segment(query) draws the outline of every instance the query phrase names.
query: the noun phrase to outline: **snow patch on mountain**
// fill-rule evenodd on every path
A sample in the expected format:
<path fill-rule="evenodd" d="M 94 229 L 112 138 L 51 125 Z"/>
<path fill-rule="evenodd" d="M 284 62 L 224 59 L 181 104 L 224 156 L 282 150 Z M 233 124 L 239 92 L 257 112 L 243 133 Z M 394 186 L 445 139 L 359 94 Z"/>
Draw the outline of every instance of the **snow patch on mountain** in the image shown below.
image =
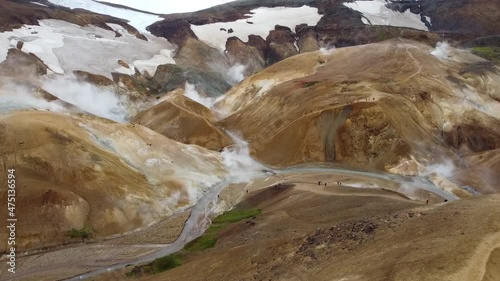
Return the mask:
<path fill-rule="evenodd" d="M 286 26 L 294 30 L 297 25 L 301 24 L 316 25 L 322 17 L 318 12 L 319 9 L 303 5 L 305 6 L 295 8 L 281 7 L 269 8 L 263 7 L 252 10 L 247 19 L 242 19 L 231 22 L 220 22 L 202 25 L 191 25 L 191 28 L 199 39 L 221 50 L 225 50 L 225 46 L 226 42 L 229 37 L 235 36 L 244 41 L 248 41 L 248 36 L 252 34 L 261 36 L 262 38 L 266 38 L 271 30 L 274 30 L 276 25 Z M 229 33 L 230 29 L 234 32 Z"/>
<path fill-rule="evenodd" d="M 430 17 L 429 16 L 425 16 L 426 21 L 431 25 L 432 25 L 432 21 Z"/>
<path fill-rule="evenodd" d="M 180 3 L 179 1 L 171 0 L 150 0 L 146 1 L 140 0 L 105 0 L 104 2 L 121 5 L 140 10 L 158 14 L 166 14 L 177 13 L 192 12 L 197 11 L 208 8 L 218 5 L 230 2 L 234 2 L 234 0 L 191 0 L 188 2 Z"/>
<path fill-rule="evenodd" d="M 47 5 L 41 3 L 35 2 L 31 2 L 29 3 L 41 6 L 48 7 Z"/>
<path fill-rule="evenodd" d="M 155 74 L 156 70 L 159 65 L 168 64 L 175 64 L 175 62 L 172 57 L 173 55 L 173 50 L 167 49 L 163 49 L 159 51 L 159 54 L 154 55 L 151 59 L 143 60 L 137 60 L 133 62 L 134 67 L 138 69 L 141 73 L 146 72 L 150 75 L 152 76 Z"/>
<path fill-rule="evenodd" d="M 54 54 L 53 49 L 64 47 L 64 35 L 53 32 L 51 29 L 44 26 L 44 21 L 40 21 L 40 26 L 24 26 L 18 29 L 1 33 L 0 34 L 0 62 L 3 62 L 7 57 L 8 49 L 12 48 L 16 48 L 17 42 L 20 41 L 24 42 L 22 50 L 27 53 L 33 53 L 38 57 L 54 72 L 62 75 L 65 71 L 61 68 L 59 58 Z"/>
<path fill-rule="evenodd" d="M 427 27 L 418 14 L 411 13 L 409 9 L 402 13 L 390 9 L 385 5 L 388 3 L 383 0 L 375 0 L 373 1 L 357 1 L 344 3 L 344 5 L 363 14 L 362 20 L 364 24 L 377 25 L 383 25 L 401 27 L 408 27 L 428 31 Z M 430 18 L 428 20 L 430 23 Z"/>
<path fill-rule="evenodd" d="M 51 3 L 73 9 L 78 8 L 83 9 L 97 13 L 102 14 L 108 15 L 119 18 L 128 20 L 130 25 L 136 28 L 141 32 L 147 32 L 146 27 L 158 21 L 163 20 L 158 16 L 131 10 L 123 8 L 118 8 L 107 5 L 90 0 L 49 0 Z"/>
<path fill-rule="evenodd" d="M 147 71 L 151 76 L 155 73 L 158 65 L 176 62 L 171 58 L 174 47 L 165 39 L 146 34 L 148 41 L 139 39 L 117 24 L 107 24 L 116 31 L 120 33 L 122 37 L 116 37 L 115 32 L 90 25 L 83 27 L 63 21 L 55 20 L 40 20 L 38 26 L 25 26 L 8 32 L 0 33 L 0 63 L 6 59 L 9 48 L 16 48 L 17 42 L 25 42 L 21 50 L 27 53 L 32 53 L 41 59 L 54 73 L 62 74 L 76 70 L 81 70 L 111 78 L 111 72 L 116 71 L 127 74 L 133 74 L 136 67 L 141 73 Z M 120 67 L 118 60 L 126 62 L 131 68 Z"/>

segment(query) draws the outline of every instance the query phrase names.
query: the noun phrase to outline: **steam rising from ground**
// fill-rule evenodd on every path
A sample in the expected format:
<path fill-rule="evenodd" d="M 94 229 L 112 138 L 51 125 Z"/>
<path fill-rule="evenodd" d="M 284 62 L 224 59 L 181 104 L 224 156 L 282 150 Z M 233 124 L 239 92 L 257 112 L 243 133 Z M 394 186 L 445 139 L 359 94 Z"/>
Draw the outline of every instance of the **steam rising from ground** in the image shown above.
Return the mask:
<path fill-rule="evenodd" d="M 336 48 L 334 44 L 327 44 L 329 45 L 323 46 L 319 50 L 321 54 L 326 55 L 330 54 L 334 52 Z"/>
<path fill-rule="evenodd" d="M 10 81 L 6 81 L 0 88 L 0 112 L 8 111 L 12 110 L 29 109 L 39 109 L 52 111 L 57 112 L 66 112 L 67 110 L 64 106 L 62 102 L 58 100 L 49 101 L 38 96 L 34 93 L 34 89 L 29 87 L 25 85 L 19 84 Z"/>
<path fill-rule="evenodd" d="M 109 119 L 118 122 L 125 122 L 140 109 L 147 104 L 139 102 L 131 103 L 127 96 L 117 94 L 112 87 L 99 87 L 93 84 L 78 80 L 74 75 L 67 75 L 65 76 L 59 76 L 53 79 L 46 78 L 31 81 L 45 91 L 59 99 L 53 100 L 49 99 L 38 91 L 36 86 L 24 83 L 14 82 L 10 80 L 4 80 L 0 81 L 0 111 L 4 111 L 28 109 L 33 109 L 46 110 L 63 113 L 69 113 L 73 112 L 78 113 L 86 112 L 100 117 Z"/>
<path fill-rule="evenodd" d="M 241 182 L 245 182 L 255 177 L 256 174 L 262 173 L 265 167 L 259 163 L 250 156 L 250 152 L 249 147 L 247 142 L 242 139 L 237 135 L 235 133 L 227 132 L 230 137 L 232 138 L 235 143 L 234 145 L 224 148 L 221 155 L 223 159 L 223 163 L 226 167 L 229 173 L 230 177 L 234 179 L 236 183 Z"/>
<path fill-rule="evenodd" d="M 235 83 L 235 84 L 240 82 L 245 79 L 245 78 L 244 74 L 247 67 L 244 65 L 237 63 L 229 68 L 227 74 L 230 80 L 230 82 Z"/>
<path fill-rule="evenodd" d="M 428 175 L 436 174 L 444 177 L 449 179 L 453 177 L 453 173 L 455 169 L 455 167 L 454 163 L 450 160 L 445 160 L 444 162 L 431 165 L 426 167 L 422 174 L 425 176 L 430 176 Z"/>
<path fill-rule="evenodd" d="M 185 96 L 198 103 L 201 104 L 210 109 L 212 108 L 216 101 L 216 98 L 201 96 L 196 90 L 194 85 L 187 82 L 186 81 L 185 88 Z"/>
<path fill-rule="evenodd" d="M 76 106 L 81 109 L 92 114 L 118 122 L 125 122 L 129 116 L 129 112 L 127 104 L 129 103 L 128 99 L 124 96 L 119 96 L 114 92 L 111 89 L 101 88 L 87 82 L 80 81 L 73 76 L 63 76 L 55 79 L 45 80 L 43 81 L 42 88 L 55 96 L 61 100 Z"/>
<path fill-rule="evenodd" d="M 450 47 L 448 43 L 446 42 L 438 42 L 436 46 L 435 50 L 432 51 L 431 54 L 441 59 L 446 60 L 449 58 Z"/>

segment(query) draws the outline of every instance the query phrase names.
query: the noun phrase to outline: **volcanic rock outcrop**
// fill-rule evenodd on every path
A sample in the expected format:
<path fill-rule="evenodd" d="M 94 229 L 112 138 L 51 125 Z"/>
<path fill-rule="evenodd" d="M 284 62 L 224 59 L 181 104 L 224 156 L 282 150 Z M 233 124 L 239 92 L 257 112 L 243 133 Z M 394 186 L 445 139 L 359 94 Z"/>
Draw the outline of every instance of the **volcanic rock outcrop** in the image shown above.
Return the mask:
<path fill-rule="evenodd" d="M 39 58 L 32 54 L 27 54 L 18 49 L 10 48 L 8 52 L 6 60 L 0 63 L 0 74 L 4 77 L 23 77 L 27 78 L 40 76 L 46 74 L 48 68 Z"/>
<path fill-rule="evenodd" d="M 244 42 L 237 37 L 231 37 L 227 40 L 226 45 L 227 55 L 229 59 L 230 64 L 234 65 L 238 64 L 247 66 L 245 71 L 247 76 L 251 74 L 255 73 L 265 68 L 266 64 L 266 57 L 267 45 L 265 40 L 259 36 L 251 35 L 249 38 L 248 42 Z"/>
<path fill-rule="evenodd" d="M 230 89 L 231 87 L 228 77 L 225 77 L 224 72 L 220 72 L 209 69 L 202 69 L 194 67 L 185 67 L 178 65 L 168 64 L 158 66 L 156 73 L 151 79 L 147 79 L 148 84 L 154 84 L 159 93 L 166 93 L 182 87 L 184 86 L 186 82 L 195 85 L 198 90 L 207 96 L 212 97 L 217 97 L 222 95 Z M 223 68 L 218 70 L 227 71 L 227 65 L 224 65 Z M 214 68 L 218 68 L 215 65 Z"/>
<path fill-rule="evenodd" d="M 296 43 L 295 35 L 289 28 L 281 26 L 276 26 L 275 30 L 271 31 L 266 39 L 266 41 L 269 47 L 268 56 L 268 63 L 271 64 L 282 60 L 295 55 L 298 54 L 298 50 L 294 44 Z"/>

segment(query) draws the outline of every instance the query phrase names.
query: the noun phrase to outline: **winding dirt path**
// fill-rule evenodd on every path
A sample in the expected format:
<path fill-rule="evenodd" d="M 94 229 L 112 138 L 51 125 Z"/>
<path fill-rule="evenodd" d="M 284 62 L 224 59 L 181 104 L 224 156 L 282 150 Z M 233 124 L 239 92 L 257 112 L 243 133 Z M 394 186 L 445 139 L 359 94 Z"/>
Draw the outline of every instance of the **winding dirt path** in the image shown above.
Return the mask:
<path fill-rule="evenodd" d="M 415 72 L 409 76 L 399 83 L 405 83 L 407 82 L 411 79 L 420 74 L 421 74 L 422 70 L 423 69 L 421 64 L 413 55 L 409 50 L 411 48 L 418 49 L 414 46 L 409 46 L 407 47 L 406 47 L 405 51 L 409 57 L 410 57 L 417 69 L 416 72 Z"/>

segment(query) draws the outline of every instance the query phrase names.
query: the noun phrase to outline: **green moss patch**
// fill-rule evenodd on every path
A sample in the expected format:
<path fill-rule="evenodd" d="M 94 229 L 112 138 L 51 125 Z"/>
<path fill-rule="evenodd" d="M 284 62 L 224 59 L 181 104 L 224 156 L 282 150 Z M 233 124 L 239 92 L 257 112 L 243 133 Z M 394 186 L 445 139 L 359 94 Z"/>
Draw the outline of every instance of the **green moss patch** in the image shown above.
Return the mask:
<path fill-rule="evenodd" d="M 182 256 L 178 254 L 172 254 L 155 260 L 152 265 L 152 270 L 154 274 L 155 274 L 169 270 L 179 266 L 182 264 Z"/>
<path fill-rule="evenodd" d="M 211 248 L 215 246 L 217 242 L 216 231 L 209 231 L 207 230 L 203 235 L 197 238 L 185 245 L 184 250 L 188 252 L 195 252 L 200 251 Z"/>
<path fill-rule="evenodd" d="M 76 229 L 74 228 L 67 232 L 66 231 L 66 236 L 67 236 L 73 239 L 81 239 L 83 242 L 85 239 L 89 239 L 92 238 L 93 234 L 93 231 L 91 227 L 87 225 L 80 229 Z"/>
<path fill-rule="evenodd" d="M 217 232 L 228 224 L 233 223 L 240 221 L 244 219 L 255 217 L 261 213 L 261 209 L 233 209 L 222 214 L 217 217 L 213 220 L 212 224 L 203 235 L 185 245 L 184 250 L 188 252 L 195 252 L 200 251 L 211 248 L 215 246 L 217 242 Z"/>
<path fill-rule="evenodd" d="M 217 242 L 217 235 L 219 231 L 228 225 L 245 219 L 252 218 L 262 213 L 261 210 L 256 208 L 246 209 L 235 208 L 220 215 L 214 219 L 212 225 L 207 229 L 203 235 L 185 245 L 184 251 L 157 259 L 151 263 L 144 265 L 134 267 L 127 275 L 127 277 L 133 278 L 142 276 L 155 274 L 172 269 L 181 265 L 187 255 L 214 247 Z"/>
<path fill-rule="evenodd" d="M 228 223 L 232 223 L 240 221 L 244 219 L 250 218 L 261 214 L 261 210 L 259 209 L 254 208 L 252 209 L 234 209 L 226 212 L 221 215 L 220 215 L 213 220 L 213 223 L 216 224 Z"/>
<path fill-rule="evenodd" d="M 493 61 L 499 62 L 500 60 L 500 47 L 473 47 L 472 49 L 472 53 L 483 58 Z"/>
<path fill-rule="evenodd" d="M 152 262 L 148 264 L 139 266 L 135 266 L 130 272 L 126 274 L 127 277 L 132 278 L 140 277 L 145 275 L 149 275 L 156 274 L 169 270 L 182 265 L 183 261 L 183 254 L 173 254 L 156 259 Z"/>

